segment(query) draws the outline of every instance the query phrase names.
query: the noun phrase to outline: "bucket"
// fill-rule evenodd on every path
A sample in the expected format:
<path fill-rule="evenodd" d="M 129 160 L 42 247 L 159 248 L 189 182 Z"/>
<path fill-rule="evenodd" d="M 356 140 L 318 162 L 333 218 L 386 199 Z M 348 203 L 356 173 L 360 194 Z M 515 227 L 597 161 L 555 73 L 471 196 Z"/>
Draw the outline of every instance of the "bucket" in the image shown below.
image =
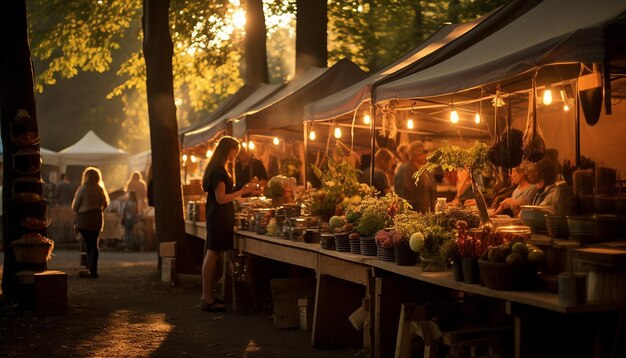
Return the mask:
<path fill-rule="evenodd" d="M 559 300 L 563 305 L 573 306 L 583 304 L 586 302 L 586 276 L 583 274 L 573 273 L 575 274 L 565 273 L 558 274 L 558 292 Z"/>

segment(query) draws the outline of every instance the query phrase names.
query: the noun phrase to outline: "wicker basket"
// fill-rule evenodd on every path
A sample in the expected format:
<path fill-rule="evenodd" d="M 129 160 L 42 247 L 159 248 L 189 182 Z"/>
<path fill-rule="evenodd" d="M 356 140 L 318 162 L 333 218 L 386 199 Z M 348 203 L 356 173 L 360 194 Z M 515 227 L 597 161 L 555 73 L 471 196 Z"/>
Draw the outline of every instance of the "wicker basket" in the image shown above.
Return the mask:
<path fill-rule="evenodd" d="M 12 245 L 15 255 L 16 262 L 23 264 L 43 264 L 47 261 L 52 250 L 52 245 L 48 243 L 31 244 L 21 243 L 15 243 Z"/>
<path fill-rule="evenodd" d="M 512 264 L 479 260 L 479 266 L 480 274 L 484 280 L 485 287 L 496 290 L 516 290 L 514 291 L 533 289 L 537 284 L 537 269 L 536 265 L 528 264 L 522 264 L 518 265 Z"/>

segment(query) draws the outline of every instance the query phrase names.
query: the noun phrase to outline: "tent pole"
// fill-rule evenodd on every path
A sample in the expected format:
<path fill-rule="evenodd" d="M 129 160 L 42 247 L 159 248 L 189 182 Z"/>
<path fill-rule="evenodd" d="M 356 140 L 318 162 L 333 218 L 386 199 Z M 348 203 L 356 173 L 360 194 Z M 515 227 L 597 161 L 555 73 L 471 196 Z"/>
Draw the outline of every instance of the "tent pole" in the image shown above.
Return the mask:
<path fill-rule="evenodd" d="M 371 145 L 370 171 L 369 176 L 369 185 L 373 185 L 374 170 L 375 160 L 375 155 L 376 147 L 375 140 L 376 134 L 375 136 L 376 120 L 376 113 L 373 103 L 370 107 L 370 115 L 371 119 L 370 123 Z"/>
<path fill-rule="evenodd" d="M 308 190 L 307 186 L 308 178 L 307 173 L 309 165 L 308 160 L 308 128 L 310 128 L 310 124 L 304 121 L 303 126 L 303 133 L 304 155 L 304 174 L 303 178 L 304 182 L 304 190 Z"/>
<path fill-rule="evenodd" d="M 575 166 L 579 169 L 581 164 L 580 147 L 580 94 L 578 90 L 578 77 L 575 82 L 576 101 L 575 112 Z"/>

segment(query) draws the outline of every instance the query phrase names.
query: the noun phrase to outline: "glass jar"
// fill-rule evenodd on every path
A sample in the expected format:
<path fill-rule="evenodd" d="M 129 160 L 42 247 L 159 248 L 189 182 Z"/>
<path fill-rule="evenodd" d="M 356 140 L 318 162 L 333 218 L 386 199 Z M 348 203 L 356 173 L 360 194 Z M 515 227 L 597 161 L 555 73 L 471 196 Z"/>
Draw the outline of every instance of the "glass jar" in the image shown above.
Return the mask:
<path fill-rule="evenodd" d="M 444 197 L 438 197 L 436 201 L 435 208 L 435 213 L 441 213 L 445 212 L 447 206 L 446 203 L 446 198 Z"/>

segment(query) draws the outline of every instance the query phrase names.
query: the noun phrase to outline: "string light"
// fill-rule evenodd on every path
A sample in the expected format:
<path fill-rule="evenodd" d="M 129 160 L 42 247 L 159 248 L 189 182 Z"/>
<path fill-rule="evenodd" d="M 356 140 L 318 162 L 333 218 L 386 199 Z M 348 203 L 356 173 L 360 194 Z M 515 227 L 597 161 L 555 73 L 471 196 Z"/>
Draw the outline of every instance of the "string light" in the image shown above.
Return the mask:
<path fill-rule="evenodd" d="M 476 124 L 480 124 L 481 120 L 480 114 L 478 113 L 476 113 L 474 119 Z"/>
<path fill-rule="evenodd" d="M 342 137 L 342 133 L 340 128 L 338 127 L 337 126 L 334 130 L 334 136 L 336 139 L 340 139 Z"/>
<path fill-rule="evenodd" d="M 206 153 L 206 157 L 209 158 L 213 155 L 213 151 L 210 149 L 208 149 Z"/>
<path fill-rule="evenodd" d="M 408 119 L 407 122 L 407 129 L 414 129 L 414 123 L 412 119 Z"/>
<path fill-rule="evenodd" d="M 369 114 L 365 114 L 363 120 L 364 124 L 369 125 L 371 122 L 371 118 Z"/>
<path fill-rule="evenodd" d="M 313 141 L 316 139 L 316 132 L 313 130 L 311 130 L 309 134 L 309 138 L 312 142 Z"/>
<path fill-rule="evenodd" d="M 552 94 L 550 87 L 550 85 L 547 85 L 544 91 L 543 96 L 543 104 L 546 105 L 550 105 L 552 102 L 553 101 Z"/>
<path fill-rule="evenodd" d="M 242 142 L 241 144 L 243 148 L 247 148 L 247 142 Z"/>
<path fill-rule="evenodd" d="M 563 110 L 566 112 L 570 110 L 569 104 L 569 100 L 567 97 L 567 95 L 564 89 L 561 89 L 560 92 L 563 103 Z"/>
<path fill-rule="evenodd" d="M 182 157 L 182 161 L 185 162 L 187 161 L 188 157 L 186 154 L 183 154 Z"/>
<path fill-rule="evenodd" d="M 278 137 L 274 137 L 273 140 L 273 144 L 275 145 L 279 145 L 280 140 L 279 139 Z"/>
<path fill-rule="evenodd" d="M 454 105 L 451 105 L 450 108 L 450 120 L 453 124 L 457 124 L 459 121 L 459 115 Z"/>
<path fill-rule="evenodd" d="M 248 146 L 248 147 L 250 150 L 254 150 L 255 149 L 255 145 L 253 141 L 249 141 Z"/>
<path fill-rule="evenodd" d="M 191 155 L 190 158 L 190 159 L 192 163 L 196 163 L 197 161 L 197 157 L 195 155 Z"/>

